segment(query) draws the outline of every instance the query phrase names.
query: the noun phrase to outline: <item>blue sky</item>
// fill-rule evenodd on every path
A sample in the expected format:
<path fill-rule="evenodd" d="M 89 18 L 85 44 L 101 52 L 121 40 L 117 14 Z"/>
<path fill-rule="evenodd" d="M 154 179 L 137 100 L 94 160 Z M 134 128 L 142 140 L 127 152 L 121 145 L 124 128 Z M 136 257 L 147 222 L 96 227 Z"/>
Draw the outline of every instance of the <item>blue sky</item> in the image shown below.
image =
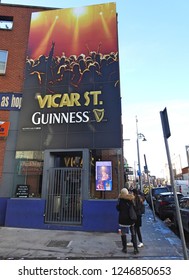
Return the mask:
<path fill-rule="evenodd" d="M 136 115 L 138 118 L 138 131 L 144 134 L 148 142 L 139 141 L 140 148 L 141 168 L 144 164 L 143 157 L 145 153 L 151 175 L 165 176 L 165 167 L 167 160 L 159 112 L 166 107 L 168 112 L 169 121 L 171 132 L 171 136 L 168 140 L 171 157 L 173 165 L 177 168 L 185 167 L 187 165 L 185 145 L 189 145 L 189 15 L 189 1 L 185 0 L 128 0 L 106 1 L 85 0 L 75 1 L 71 0 L 67 1 L 55 1 L 45 0 L 39 1 L 25 0 L 3 1 L 0 3 L 42 6 L 49 7 L 66 8 L 105 3 L 112 2 L 116 2 L 118 17 L 119 42 L 121 86 L 124 138 L 131 141 L 124 141 L 124 151 L 130 166 L 137 166 L 136 129 Z"/>

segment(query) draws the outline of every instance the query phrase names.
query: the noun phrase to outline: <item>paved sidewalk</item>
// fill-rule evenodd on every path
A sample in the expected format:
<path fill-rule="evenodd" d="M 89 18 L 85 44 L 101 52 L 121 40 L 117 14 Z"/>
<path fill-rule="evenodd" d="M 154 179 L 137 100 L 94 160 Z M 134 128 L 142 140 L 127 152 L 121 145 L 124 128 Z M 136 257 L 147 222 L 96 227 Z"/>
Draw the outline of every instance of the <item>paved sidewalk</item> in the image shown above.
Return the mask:
<path fill-rule="evenodd" d="M 121 250 L 121 239 L 119 233 L 84 232 L 78 231 L 45 230 L 32 229 L 10 228 L 4 227 L 0 228 L 0 259 L 52 259 L 58 260 L 65 259 L 120 259 L 157 260 L 163 259 L 168 260 L 179 260 L 184 259 L 182 247 L 180 239 L 158 218 L 154 221 L 151 209 L 146 205 L 146 212 L 143 218 L 142 234 L 143 236 L 144 247 L 139 249 L 139 254 L 134 255 L 132 246 L 128 248 L 128 253 L 124 254 Z"/>

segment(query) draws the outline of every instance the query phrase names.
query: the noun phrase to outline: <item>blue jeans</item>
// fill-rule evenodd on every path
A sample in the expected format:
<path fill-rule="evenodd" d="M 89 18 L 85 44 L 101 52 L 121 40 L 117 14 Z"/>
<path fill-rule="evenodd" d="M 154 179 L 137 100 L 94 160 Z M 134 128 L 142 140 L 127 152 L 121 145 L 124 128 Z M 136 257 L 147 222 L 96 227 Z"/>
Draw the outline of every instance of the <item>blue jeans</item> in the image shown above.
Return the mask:
<path fill-rule="evenodd" d="M 121 226 L 121 235 L 125 235 L 129 233 L 129 226 L 124 226 L 126 227 Z"/>

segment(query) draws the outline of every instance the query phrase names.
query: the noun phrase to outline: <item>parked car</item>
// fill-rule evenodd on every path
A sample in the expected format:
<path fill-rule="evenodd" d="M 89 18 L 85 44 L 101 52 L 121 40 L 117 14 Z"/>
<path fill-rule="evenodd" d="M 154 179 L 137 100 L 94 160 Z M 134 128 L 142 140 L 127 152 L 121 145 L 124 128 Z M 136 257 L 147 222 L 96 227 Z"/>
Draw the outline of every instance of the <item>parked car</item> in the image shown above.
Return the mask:
<path fill-rule="evenodd" d="M 174 216 L 175 206 L 174 193 L 172 192 L 165 192 L 159 194 L 154 202 L 154 207 L 156 214 L 158 214 L 161 219 L 164 219 L 169 218 L 172 220 Z M 179 192 L 177 192 L 177 195 L 179 202 L 181 198 L 182 200 L 183 195 Z"/>
<path fill-rule="evenodd" d="M 151 201 L 151 196 L 150 192 L 152 193 L 152 197 L 153 203 L 157 198 L 157 196 L 161 193 L 165 192 L 169 192 L 169 188 L 167 187 L 158 187 L 154 188 L 151 188 L 150 191 L 146 197 L 146 200 L 150 207 L 152 206 Z"/>
<path fill-rule="evenodd" d="M 179 205 L 181 217 L 182 222 L 184 231 L 188 232 L 189 234 L 189 196 L 185 196 L 180 200 Z M 174 223 L 176 227 L 178 227 L 178 223 L 176 214 L 176 210 L 174 213 Z"/>
<path fill-rule="evenodd" d="M 175 184 L 177 191 L 181 192 L 184 196 L 189 196 L 189 184 L 188 180 L 175 180 Z"/>

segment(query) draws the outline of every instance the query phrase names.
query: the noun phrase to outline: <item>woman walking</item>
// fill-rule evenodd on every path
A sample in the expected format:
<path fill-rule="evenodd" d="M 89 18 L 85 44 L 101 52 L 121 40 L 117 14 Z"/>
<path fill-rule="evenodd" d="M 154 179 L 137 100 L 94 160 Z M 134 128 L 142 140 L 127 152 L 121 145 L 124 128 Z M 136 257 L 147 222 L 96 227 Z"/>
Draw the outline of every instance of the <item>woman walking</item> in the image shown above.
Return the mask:
<path fill-rule="evenodd" d="M 116 207 L 119 212 L 119 216 L 118 221 L 119 221 L 119 225 L 121 228 L 121 238 L 123 249 L 121 250 L 125 253 L 127 253 L 127 234 L 130 228 L 131 235 L 134 249 L 134 254 L 136 254 L 139 252 L 137 246 L 136 234 L 134 224 L 135 226 L 135 221 L 134 217 L 131 217 L 132 212 L 134 211 L 135 216 L 136 214 L 134 210 L 134 203 L 133 205 L 134 196 L 133 194 L 129 194 L 127 189 L 125 188 L 123 188 L 120 193 L 118 200 L 118 203 Z"/>
<path fill-rule="evenodd" d="M 141 196 L 139 194 L 137 189 L 133 189 L 133 193 L 135 197 L 134 201 L 136 214 L 137 214 L 137 219 L 135 223 L 135 228 L 136 234 L 138 237 L 139 244 L 138 245 L 139 248 L 144 246 L 143 244 L 141 231 L 140 229 L 142 225 L 142 220 L 143 208 L 144 204 L 143 206 L 143 200 Z"/>
<path fill-rule="evenodd" d="M 138 243 L 138 248 L 140 248 L 144 246 L 142 239 L 141 229 L 140 229 L 142 225 L 142 214 L 144 214 L 144 202 L 143 198 L 139 195 L 139 191 L 137 189 L 133 189 L 132 191 L 134 195 L 134 205 L 135 211 L 137 215 L 137 219 L 134 226 L 136 234 L 138 238 L 139 244 Z M 133 245 L 132 239 L 131 237 L 131 242 L 127 243 L 127 247 L 128 245 L 129 247 Z"/>

